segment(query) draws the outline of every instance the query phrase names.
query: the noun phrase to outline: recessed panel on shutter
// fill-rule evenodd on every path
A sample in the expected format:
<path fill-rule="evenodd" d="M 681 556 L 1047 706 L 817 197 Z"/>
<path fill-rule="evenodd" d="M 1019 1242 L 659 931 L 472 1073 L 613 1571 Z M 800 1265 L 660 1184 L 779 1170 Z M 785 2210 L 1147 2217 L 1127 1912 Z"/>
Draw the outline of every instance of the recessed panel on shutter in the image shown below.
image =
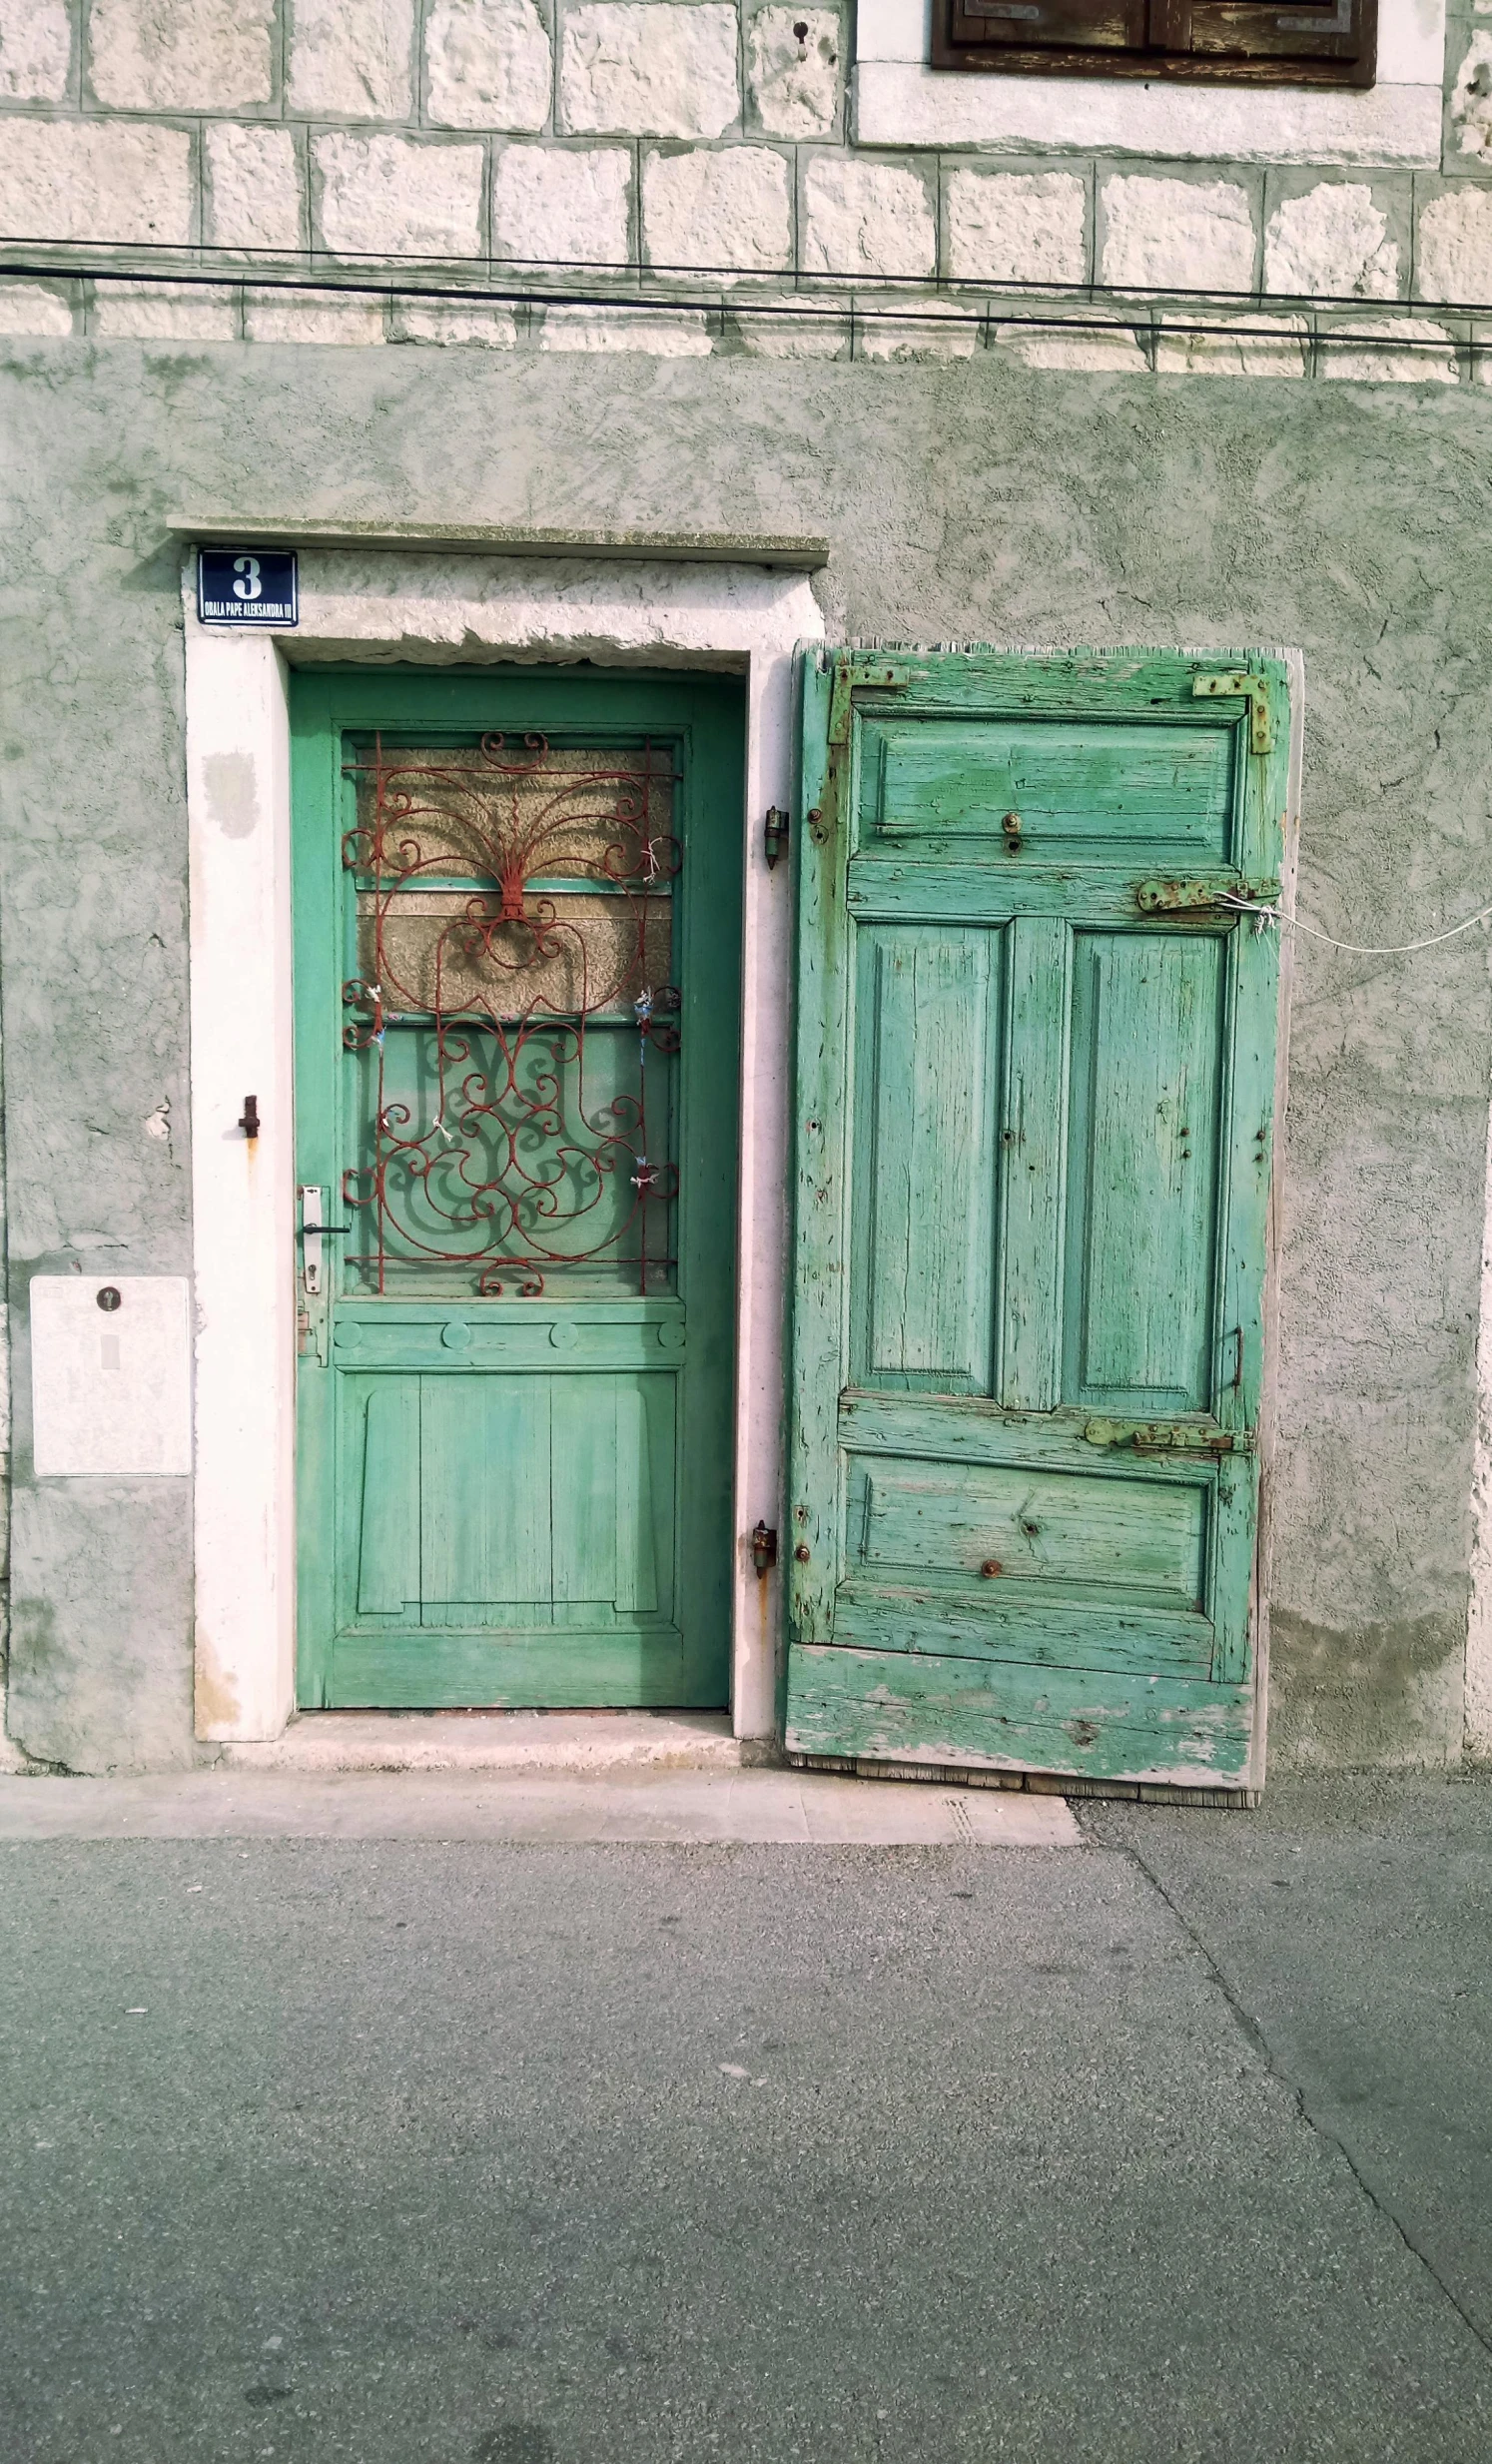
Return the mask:
<path fill-rule="evenodd" d="M 1114 49 L 1143 49 L 1145 14 L 1143 0 L 953 0 L 954 39 L 962 43 L 1009 46 L 1051 45 Z"/>
<path fill-rule="evenodd" d="M 1293 0 L 1286 8 L 1260 4 L 1260 0 L 1200 0 L 1189 11 L 1189 52 L 1194 56 L 1221 61 L 1225 56 L 1257 61 L 1340 63 L 1355 66 L 1366 60 L 1367 75 L 1360 82 L 1370 82 L 1375 64 L 1375 24 L 1360 0 Z"/>
<path fill-rule="evenodd" d="M 1076 74 L 1216 82 L 1251 82 L 1371 86 L 1376 75 L 1376 0 L 939 0 L 934 11 L 932 66 L 1002 73 Z"/>

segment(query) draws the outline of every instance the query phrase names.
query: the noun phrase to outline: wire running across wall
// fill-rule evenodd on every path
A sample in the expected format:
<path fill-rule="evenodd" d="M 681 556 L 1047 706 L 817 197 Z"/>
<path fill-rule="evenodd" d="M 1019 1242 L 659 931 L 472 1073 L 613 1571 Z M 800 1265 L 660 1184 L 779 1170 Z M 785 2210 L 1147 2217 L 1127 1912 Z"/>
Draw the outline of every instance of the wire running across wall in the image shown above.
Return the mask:
<path fill-rule="evenodd" d="M 174 285 L 368 300 L 485 305 L 516 311 L 551 308 L 704 315 L 724 320 L 926 327 L 934 315 L 940 328 L 1017 329 L 1080 337 L 1110 335 L 1213 338 L 1239 344 L 1442 354 L 1463 342 L 1478 357 L 1492 351 L 1492 302 L 1365 301 L 1340 295 L 1174 290 L 1139 292 L 1098 282 L 1042 285 L 788 269 L 775 273 L 726 268 L 471 259 L 455 273 L 449 260 L 390 262 L 317 250 L 247 253 L 199 244 L 187 250 L 170 243 L 68 244 L 15 237 L 0 243 L 0 277 L 137 285 L 143 277 Z M 1406 320 L 1488 320 L 1489 336 L 1412 332 Z M 1249 315 L 1268 321 L 1254 328 L 1241 320 Z M 1351 310 L 1351 323 L 1329 322 Z"/>
<path fill-rule="evenodd" d="M 1276 905 L 1225 893 L 1218 898 L 1218 904 L 1234 912 L 1254 915 L 1259 929 L 1276 928 L 1298 932 L 1331 949 L 1348 954 L 1378 957 L 1408 955 L 1429 949 L 1456 938 L 1492 918 L 1492 904 L 1440 932 L 1399 945 L 1361 945 L 1336 939 Z"/>

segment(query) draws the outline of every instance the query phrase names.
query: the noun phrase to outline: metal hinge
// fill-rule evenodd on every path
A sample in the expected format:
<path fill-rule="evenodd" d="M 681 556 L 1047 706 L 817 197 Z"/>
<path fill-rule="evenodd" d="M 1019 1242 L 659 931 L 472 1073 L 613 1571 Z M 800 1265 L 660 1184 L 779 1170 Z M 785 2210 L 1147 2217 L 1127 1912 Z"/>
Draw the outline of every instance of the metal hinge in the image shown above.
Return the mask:
<path fill-rule="evenodd" d="M 1199 1452 L 1213 1455 L 1252 1451 L 1252 1432 L 1200 1427 L 1185 1423 L 1129 1422 L 1098 1417 L 1088 1422 L 1083 1432 L 1088 1442 L 1097 1446 L 1130 1446 L 1136 1453 Z"/>
<path fill-rule="evenodd" d="M 1250 705 L 1250 750 L 1255 754 L 1266 754 L 1272 749 L 1272 731 L 1268 683 L 1266 679 L 1243 671 L 1227 671 L 1193 677 L 1193 697 L 1238 697 L 1247 699 Z"/>

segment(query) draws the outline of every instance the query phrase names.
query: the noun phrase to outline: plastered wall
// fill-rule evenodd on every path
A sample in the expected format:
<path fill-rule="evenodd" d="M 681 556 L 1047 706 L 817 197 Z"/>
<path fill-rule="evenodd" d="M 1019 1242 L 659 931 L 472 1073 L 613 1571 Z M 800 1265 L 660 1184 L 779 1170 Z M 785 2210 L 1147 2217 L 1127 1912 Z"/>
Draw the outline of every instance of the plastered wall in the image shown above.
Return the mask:
<path fill-rule="evenodd" d="M 376 352 L 61 341 L 10 344 L 0 381 L 5 435 L 0 914 L 17 1395 L 11 1731 L 36 1758 L 83 1769 L 192 1759 L 190 1521 L 185 1481 L 36 1483 L 30 1466 L 24 1295 L 33 1272 L 184 1272 L 188 1267 L 186 829 L 180 562 L 164 522 L 183 505 L 377 519 L 827 531 L 832 557 L 816 586 L 831 637 L 1300 644 L 1308 676 L 1299 909 L 1341 940 L 1407 942 L 1483 901 L 1492 800 L 1484 742 L 1492 650 L 1484 398 L 1472 389 L 1073 376 L 999 356 L 911 366 L 527 352 Z M 1484 936 L 1472 933 L 1409 959 L 1361 959 L 1303 944 L 1297 951 L 1285 1181 L 1279 1476 L 1274 1573 L 1274 1762 L 1453 1761 L 1460 1755 L 1492 1010 Z"/>

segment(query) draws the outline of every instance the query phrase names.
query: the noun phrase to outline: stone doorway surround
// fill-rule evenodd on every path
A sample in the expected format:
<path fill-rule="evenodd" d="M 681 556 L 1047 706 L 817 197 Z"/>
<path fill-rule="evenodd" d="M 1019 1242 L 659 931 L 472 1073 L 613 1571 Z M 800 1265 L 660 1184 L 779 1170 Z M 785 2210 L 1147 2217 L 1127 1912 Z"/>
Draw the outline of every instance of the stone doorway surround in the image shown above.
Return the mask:
<path fill-rule="evenodd" d="M 194 1474 L 196 1733 L 204 1742 L 247 1743 L 279 1738 L 295 1711 L 295 1257 L 288 663 L 568 663 L 742 672 L 748 683 L 742 847 L 745 887 L 738 1256 L 732 1727 L 737 1738 L 768 1738 L 775 1727 L 778 1585 L 753 1573 L 747 1536 L 758 1517 L 781 1528 L 782 1321 L 787 1213 L 787 1046 L 792 868 L 766 868 L 761 827 L 768 805 L 791 806 L 794 648 L 825 631 L 807 573 L 827 559 L 822 540 L 592 535 L 253 522 L 212 515 L 172 523 L 184 546 L 191 982 L 195 1338 Z M 201 625 L 196 614 L 196 541 L 298 546 L 301 620 L 295 631 L 242 632 Z M 251 1092 L 264 1126 L 252 1142 L 238 1125 Z"/>

